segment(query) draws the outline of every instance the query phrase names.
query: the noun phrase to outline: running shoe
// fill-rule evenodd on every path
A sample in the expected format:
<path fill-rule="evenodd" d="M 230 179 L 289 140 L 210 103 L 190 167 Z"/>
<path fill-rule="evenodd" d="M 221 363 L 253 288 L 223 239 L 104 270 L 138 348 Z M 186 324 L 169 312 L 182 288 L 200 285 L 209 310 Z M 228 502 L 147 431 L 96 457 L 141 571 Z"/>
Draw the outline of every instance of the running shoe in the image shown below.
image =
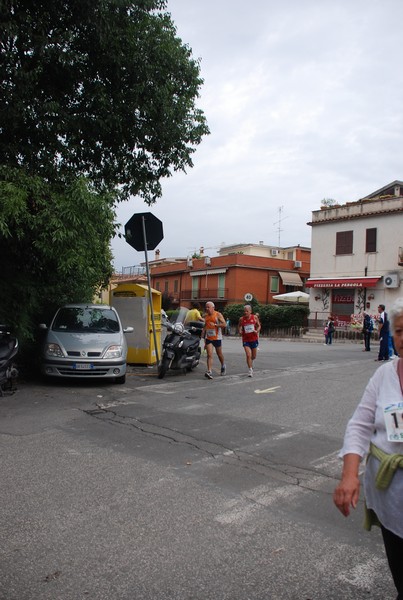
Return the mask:
<path fill-rule="evenodd" d="M 223 365 L 221 368 L 221 374 L 222 376 L 226 374 L 226 365 Z"/>
<path fill-rule="evenodd" d="M 248 377 L 253 377 L 253 369 L 251 368 L 249 368 L 248 373 Z"/>
<path fill-rule="evenodd" d="M 211 371 L 207 371 L 205 374 L 205 377 L 211 380 L 213 379 L 213 377 Z"/>

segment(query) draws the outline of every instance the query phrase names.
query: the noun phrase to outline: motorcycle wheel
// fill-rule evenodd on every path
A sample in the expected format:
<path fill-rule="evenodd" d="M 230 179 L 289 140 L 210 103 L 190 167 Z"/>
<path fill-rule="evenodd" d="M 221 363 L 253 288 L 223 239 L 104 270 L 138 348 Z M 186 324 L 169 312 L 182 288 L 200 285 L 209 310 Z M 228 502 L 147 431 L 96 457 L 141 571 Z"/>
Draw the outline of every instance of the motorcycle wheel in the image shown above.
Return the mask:
<path fill-rule="evenodd" d="M 192 363 L 192 364 L 186 367 L 186 371 L 189 372 L 191 372 L 197 365 L 198 367 L 199 362 L 199 358 L 197 356 Z"/>
<path fill-rule="evenodd" d="M 158 378 L 161 379 L 164 377 L 166 373 L 169 368 L 170 361 L 167 357 L 163 357 L 159 366 L 158 367 Z"/>

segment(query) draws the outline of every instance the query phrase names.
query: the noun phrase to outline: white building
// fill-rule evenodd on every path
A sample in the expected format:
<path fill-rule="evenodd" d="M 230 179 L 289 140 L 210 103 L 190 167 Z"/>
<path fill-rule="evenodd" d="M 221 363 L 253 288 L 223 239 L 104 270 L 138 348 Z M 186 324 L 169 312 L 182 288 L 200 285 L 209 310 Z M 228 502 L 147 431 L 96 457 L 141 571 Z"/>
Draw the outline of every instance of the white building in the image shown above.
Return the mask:
<path fill-rule="evenodd" d="M 395 181 L 360 200 L 342 205 L 322 206 L 320 210 L 312 212 L 312 221 L 308 224 L 312 226 L 311 263 L 311 275 L 306 284 L 306 288 L 311 288 L 310 295 L 311 319 L 332 314 L 337 325 L 350 323 L 352 315 L 361 315 L 364 310 L 376 316 L 378 304 L 385 304 L 387 310 L 396 298 L 402 295 L 403 265 L 403 181 Z"/>
<path fill-rule="evenodd" d="M 298 246 L 282 247 L 265 245 L 263 241 L 261 241 L 257 244 L 249 243 L 243 243 L 228 245 L 222 245 L 218 250 L 218 255 L 221 256 L 240 253 L 246 255 L 266 257 L 298 261 L 304 260 L 308 260 L 310 253 L 310 248 Z"/>

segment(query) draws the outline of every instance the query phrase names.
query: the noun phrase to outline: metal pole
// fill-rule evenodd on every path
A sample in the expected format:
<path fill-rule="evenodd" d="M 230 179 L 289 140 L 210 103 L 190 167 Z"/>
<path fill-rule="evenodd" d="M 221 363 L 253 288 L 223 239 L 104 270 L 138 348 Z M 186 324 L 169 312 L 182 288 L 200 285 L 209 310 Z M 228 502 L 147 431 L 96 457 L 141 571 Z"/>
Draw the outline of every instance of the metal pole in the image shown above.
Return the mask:
<path fill-rule="evenodd" d="M 156 356 L 157 366 L 159 363 L 159 354 L 157 346 L 157 340 L 156 335 L 154 314 L 152 298 L 151 289 L 151 285 L 149 268 L 147 248 L 146 230 L 145 223 L 145 218 L 143 214 L 142 216 L 143 241 L 144 243 L 145 253 L 146 269 L 148 285 L 148 296 L 151 314 L 152 326 L 153 335 L 155 352 Z"/>

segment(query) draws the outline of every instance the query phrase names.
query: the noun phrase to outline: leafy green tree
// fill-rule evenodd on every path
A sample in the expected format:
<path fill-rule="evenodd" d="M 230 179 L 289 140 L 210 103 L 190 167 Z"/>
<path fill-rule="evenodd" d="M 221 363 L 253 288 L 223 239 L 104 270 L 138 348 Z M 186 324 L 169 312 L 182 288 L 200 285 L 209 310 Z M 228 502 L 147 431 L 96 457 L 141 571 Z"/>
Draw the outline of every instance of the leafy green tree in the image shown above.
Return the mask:
<path fill-rule="evenodd" d="M 81 174 L 88 177 L 98 191 L 118 189 L 121 198 L 138 195 L 151 205 L 161 194 L 160 179 L 192 165 L 192 153 L 208 130 L 204 115 L 195 105 L 201 83 L 199 62 L 193 59 L 190 48 L 179 39 L 169 13 L 165 12 L 167 0 L 22 0 L 3 0 L 0 5 L 0 88 L 2 100 L 0 115 L 0 165 L 23 166 L 27 171 L 51 181 L 62 181 Z"/>
<path fill-rule="evenodd" d="M 335 200 L 331 198 L 323 198 L 321 202 L 321 206 L 326 207 L 331 207 L 337 204 L 336 200 Z"/>
<path fill-rule="evenodd" d="M 114 204 L 135 194 L 151 205 L 161 194 L 160 179 L 192 166 L 192 154 L 208 130 L 204 115 L 195 105 L 202 82 L 199 62 L 193 59 L 190 48 L 179 39 L 164 0 L 1 0 L 0 5 L 0 254 L 4 267 L 0 295 L 0 318 L 16 326 L 23 339 L 34 338 L 35 325 L 58 305 L 68 301 L 91 299 L 96 288 L 106 283 L 111 273 L 111 257 L 109 242 L 114 233 Z"/>
<path fill-rule="evenodd" d="M 283 328 L 288 328 L 294 326 L 300 327 L 306 324 L 306 320 L 309 313 L 309 307 L 300 305 L 278 305 L 270 304 L 262 305 L 257 303 L 252 307 L 254 313 L 259 313 L 259 318 L 263 329 L 267 330 Z M 238 324 L 239 319 L 243 314 L 244 304 L 229 304 L 224 309 L 223 313 L 226 319 L 229 318 L 232 324 Z"/>
<path fill-rule="evenodd" d="M 113 197 L 107 194 L 102 195 L 91 190 L 85 179 L 76 179 L 63 192 L 57 191 L 39 177 L 24 174 L 20 169 L 7 169 L 3 166 L 0 170 L 0 255 L 2 259 L 2 284 L 0 288 L 0 321 L 13 325 L 23 340 L 33 339 L 40 319 L 48 319 L 58 305 L 71 301 L 91 301 L 98 287 L 107 284 L 112 273 L 111 262 L 110 240 L 114 230 L 114 221 Z"/>
<path fill-rule="evenodd" d="M 238 324 L 239 319 L 244 313 L 244 308 L 245 304 L 250 304 L 252 308 L 252 313 L 260 313 L 262 306 L 254 297 L 250 303 L 245 302 L 240 304 L 231 304 L 227 305 L 224 309 L 223 314 L 226 319 L 229 318 L 232 324 Z"/>
<path fill-rule="evenodd" d="M 297 305 L 277 305 L 269 304 L 261 307 L 260 314 L 260 320 L 264 329 L 269 329 L 288 328 L 294 326 L 301 326 L 305 325 L 307 317 L 309 313 L 309 309 L 307 306 Z"/>
<path fill-rule="evenodd" d="M 223 315 L 225 319 L 229 319 L 232 325 L 237 325 L 240 317 L 243 315 L 243 310 L 244 304 L 229 304 L 225 306 L 223 311 Z"/>
<path fill-rule="evenodd" d="M 253 297 L 251 302 L 249 304 L 251 305 L 253 314 L 254 313 L 259 313 L 260 315 L 261 306 L 258 300 L 254 297 Z M 245 304 L 247 304 L 246 301 Z"/>

